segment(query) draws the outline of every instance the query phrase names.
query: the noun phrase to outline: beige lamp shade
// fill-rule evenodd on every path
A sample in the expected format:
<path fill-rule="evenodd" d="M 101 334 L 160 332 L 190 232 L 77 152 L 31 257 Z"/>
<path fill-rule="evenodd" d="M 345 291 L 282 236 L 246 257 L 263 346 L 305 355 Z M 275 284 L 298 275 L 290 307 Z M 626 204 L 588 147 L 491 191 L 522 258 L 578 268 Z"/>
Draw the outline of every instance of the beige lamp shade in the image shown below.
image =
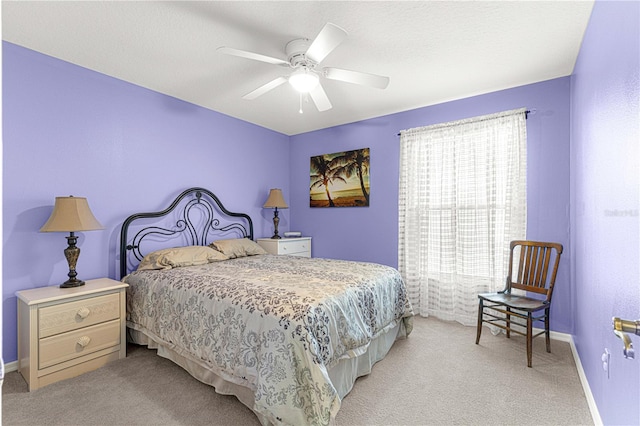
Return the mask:
<path fill-rule="evenodd" d="M 284 199 L 281 189 L 274 188 L 270 190 L 269 196 L 262 208 L 274 208 L 287 209 L 288 207 Z"/>
<path fill-rule="evenodd" d="M 90 209 L 86 198 L 69 196 L 70 197 L 56 197 L 54 208 L 48 220 L 41 228 L 39 232 L 69 232 L 99 230 L 104 228 L 94 216 Z"/>

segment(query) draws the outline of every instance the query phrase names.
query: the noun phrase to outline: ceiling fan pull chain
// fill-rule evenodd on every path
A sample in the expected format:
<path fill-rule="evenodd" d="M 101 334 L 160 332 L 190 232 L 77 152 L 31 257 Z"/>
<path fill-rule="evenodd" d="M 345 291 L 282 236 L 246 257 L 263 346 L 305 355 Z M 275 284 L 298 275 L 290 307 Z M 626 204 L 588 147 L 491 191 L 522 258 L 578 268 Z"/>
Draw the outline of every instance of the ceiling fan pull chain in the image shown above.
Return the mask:
<path fill-rule="evenodd" d="M 302 114 L 303 114 L 302 102 L 302 98 L 303 94 L 301 92 L 299 95 L 299 113 Z"/>

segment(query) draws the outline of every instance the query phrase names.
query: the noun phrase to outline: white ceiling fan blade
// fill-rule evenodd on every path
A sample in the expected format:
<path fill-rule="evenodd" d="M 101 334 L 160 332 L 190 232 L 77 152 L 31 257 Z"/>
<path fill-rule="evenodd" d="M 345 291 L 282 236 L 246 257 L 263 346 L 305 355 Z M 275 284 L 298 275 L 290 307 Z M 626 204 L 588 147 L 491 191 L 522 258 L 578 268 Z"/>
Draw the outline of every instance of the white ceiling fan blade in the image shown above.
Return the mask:
<path fill-rule="evenodd" d="M 218 48 L 217 51 L 224 54 L 241 57 L 245 58 L 264 62 L 277 65 L 290 65 L 287 61 L 280 59 L 256 53 L 223 46 Z"/>
<path fill-rule="evenodd" d="M 279 77 L 262 86 L 247 94 L 243 96 L 243 99 L 252 100 L 277 87 L 286 82 L 288 80 L 284 77 Z"/>
<path fill-rule="evenodd" d="M 320 84 L 318 84 L 315 89 L 314 89 L 309 93 L 313 101 L 317 108 L 320 112 L 328 110 L 332 108 L 332 105 L 327 96 L 325 92 Z"/>
<path fill-rule="evenodd" d="M 389 83 L 389 77 L 382 76 L 366 73 L 336 68 L 324 68 L 323 71 L 325 77 L 329 79 L 347 82 L 381 89 L 385 89 Z"/>
<path fill-rule="evenodd" d="M 306 53 L 307 57 L 317 63 L 319 63 L 347 37 L 347 32 L 343 29 L 332 23 L 327 23 L 316 37 L 309 47 Z"/>

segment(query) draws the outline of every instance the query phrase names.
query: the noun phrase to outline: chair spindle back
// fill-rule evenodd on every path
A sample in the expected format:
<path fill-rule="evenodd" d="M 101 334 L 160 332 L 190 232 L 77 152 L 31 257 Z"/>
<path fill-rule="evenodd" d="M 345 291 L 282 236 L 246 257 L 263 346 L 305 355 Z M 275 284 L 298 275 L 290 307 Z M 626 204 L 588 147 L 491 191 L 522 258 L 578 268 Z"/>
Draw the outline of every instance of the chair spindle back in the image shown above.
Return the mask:
<path fill-rule="evenodd" d="M 510 245 L 510 256 L 509 273 L 507 279 L 507 285 L 509 289 L 514 288 L 530 292 L 546 295 L 546 300 L 550 303 L 561 254 L 563 249 L 562 244 L 532 241 L 512 241 Z M 517 271 L 517 275 L 515 278 L 513 269 L 517 260 L 518 264 Z M 519 259 L 514 259 L 515 253 L 519 250 Z"/>

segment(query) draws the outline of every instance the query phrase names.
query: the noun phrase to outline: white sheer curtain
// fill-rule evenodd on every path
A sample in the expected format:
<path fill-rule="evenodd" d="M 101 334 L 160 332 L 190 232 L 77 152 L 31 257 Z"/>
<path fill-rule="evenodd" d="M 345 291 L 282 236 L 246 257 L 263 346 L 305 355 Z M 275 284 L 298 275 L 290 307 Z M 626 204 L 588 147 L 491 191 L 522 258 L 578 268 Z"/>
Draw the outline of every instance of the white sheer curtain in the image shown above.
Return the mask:
<path fill-rule="evenodd" d="M 445 320 L 454 320 L 466 325 L 475 325 L 477 320 L 478 293 L 504 289 L 510 240 L 526 238 L 526 119 L 525 108 L 496 114 L 402 131 L 400 141 L 399 236 L 399 269 L 406 283 L 410 299 L 416 312 L 424 316 L 432 315 Z"/>

